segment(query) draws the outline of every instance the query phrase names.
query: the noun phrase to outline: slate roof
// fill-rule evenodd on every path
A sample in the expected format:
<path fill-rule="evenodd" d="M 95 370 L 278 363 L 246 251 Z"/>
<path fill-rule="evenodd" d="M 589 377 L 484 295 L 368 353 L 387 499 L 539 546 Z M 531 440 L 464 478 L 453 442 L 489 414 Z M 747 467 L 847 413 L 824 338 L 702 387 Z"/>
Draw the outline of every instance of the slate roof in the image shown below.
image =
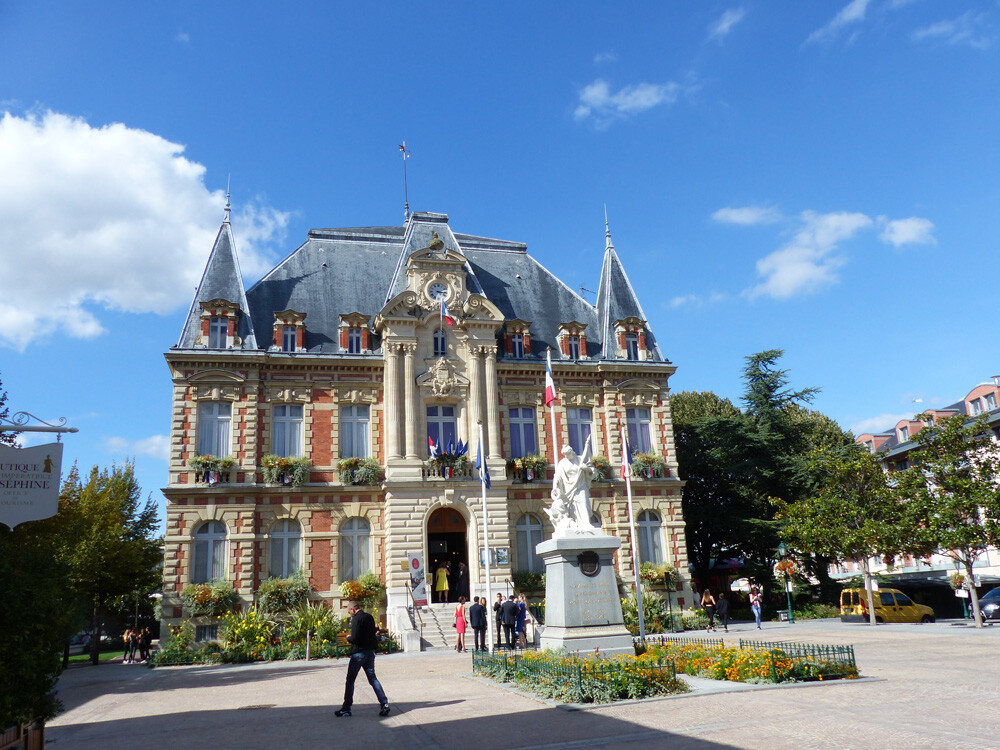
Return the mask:
<path fill-rule="evenodd" d="M 340 354 L 338 330 L 341 315 L 356 312 L 374 318 L 387 301 L 406 289 L 406 261 L 412 253 L 429 246 L 434 231 L 447 247 L 461 252 L 466 258 L 467 284 L 471 292 L 484 295 L 500 309 L 506 320 L 519 319 L 531 322 L 532 346 L 528 356 L 544 358 L 547 346 L 557 350 L 558 325 L 574 321 L 585 324 L 589 358 L 614 358 L 614 349 L 604 346 L 609 324 L 628 315 L 646 319 L 613 246 L 606 254 L 597 307 L 590 304 L 526 252 L 526 244 L 452 232 L 446 214 L 414 213 L 405 226 L 311 229 L 305 241 L 248 290 L 245 295 L 254 331 L 271 331 L 275 313 L 289 309 L 306 314 L 306 351 L 317 354 Z M 236 295 L 236 287 L 222 283 L 226 269 L 220 258 L 226 254 L 218 239 L 206 269 L 207 289 Z M 178 347 L 190 348 L 195 340 L 187 332 L 197 321 L 197 302 L 204 298 L 201 286 Z M 652 361 L 665 361 L 649 331 Z M 219 233 L 226 238 L 223 246 L 233 248 L 227 223 Z M 238 275 L 238 265 L 230 265 L 227 273 Z M 261 338 L 262 348 L 269 346 L 270 335 Z"/>
<path fill-rule="evenodd" d="M 238 304 L 242 313 L 239 317 L 236 333 L 242 340 L 244 349 L 253 349 L 257 348 L 250 312 L 228 216 L 220 228 L 195 295 L 178 343 L 177 348 L 193 348 L 200 331 L 201 303 L 221 299 Z"/>

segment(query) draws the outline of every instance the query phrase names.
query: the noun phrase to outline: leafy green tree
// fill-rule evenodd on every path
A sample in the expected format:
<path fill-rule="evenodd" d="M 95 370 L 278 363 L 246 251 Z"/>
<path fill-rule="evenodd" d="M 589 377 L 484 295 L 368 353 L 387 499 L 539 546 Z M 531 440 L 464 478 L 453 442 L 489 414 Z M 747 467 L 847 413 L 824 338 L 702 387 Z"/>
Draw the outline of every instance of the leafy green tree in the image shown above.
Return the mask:
<path fill-rule="evenodd" d="M 6 403 L 8 398 L 7 393 L 3 388 L 2 383 L 0 379 L 0 420 L 9 421 L 9 408 Z M 9 431 L 0 431 L 0 445 L 6 445 L 11 446 L 15 444 L 16 437 L 17 433 Z"/>
<path fill-rule="evenodd" d="M 835 450 L 829 450 L 816 454 L 813 464 L 818 481 L 816 494 L 793 503 L 781 500 L 775 501 L 781 519 L 787 522 L 781 535 L 800 550 L 817 554 L 828 560 L 850 560 L 860 562 L 867 594 L 869 616 L 873 625 L 875 616 L 870 557 L 892 557 L 909 548 L 913 538 L 912 532 L 907 530 L 903 508 L 889 483 L 886 473 L 877 458 L 863 448 L 853 445 Z"/>
<path fill-rule="evenodd" d="M 973 564 L 989 546 L 1000 544 L 1000 447 L 993 439 L 984 416 L 971 422 L 961 414 L 937 420 L 936 424 L 924 427 L 912 439 L 919 446 L 908 454 L 909 468 L 894 474 L 897 490 L 914 522 L 917 538 L 928 547 L 950 556 L 963 568 L 968 581 L 974 581 Z M 976 627 L 982 627 L 982 615 L 975 586 L 970 586 Z M 918 419 L 929 422 L 929 415 L 918 415 Z"/>
<path fill-rule="evenodd" d="M 143 502 L 132 462 L 102 470 L 94 466 L 86 483 L 82 482 L 76 465 L 64 481 L 59 500 L 59 512 L 55 518 L 39 523 L 55 526 L 55 556 L 69 567 L 72 588 L 87 604 L 91 622 L 91 662 L 97 665 L 104 614 L 117 598 L 148 594 L 160 584 L 161 542 L 155 536 L 158 523 L 156 507 L 150 497 Z"/>

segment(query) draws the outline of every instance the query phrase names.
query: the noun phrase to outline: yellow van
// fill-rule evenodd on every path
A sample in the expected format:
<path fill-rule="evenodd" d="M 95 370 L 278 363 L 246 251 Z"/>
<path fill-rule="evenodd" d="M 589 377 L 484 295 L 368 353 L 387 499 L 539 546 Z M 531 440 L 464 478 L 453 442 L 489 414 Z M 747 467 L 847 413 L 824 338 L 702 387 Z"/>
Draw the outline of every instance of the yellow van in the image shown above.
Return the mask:
<path fill-rule="evenodd" d="M 936 621 L 934 610 L 930 607 L 913 602 L 909 597 L 899 590 L 890 588 L 882 588 L 873 592 L 876 622 L 881 623 L 903 622 L 908 623 L 928 623 Z M 845 622 L 854 622 L 869 621 L 867 594 L 863 588 L 843 589 L 841 596 L 841 620 Z"/>

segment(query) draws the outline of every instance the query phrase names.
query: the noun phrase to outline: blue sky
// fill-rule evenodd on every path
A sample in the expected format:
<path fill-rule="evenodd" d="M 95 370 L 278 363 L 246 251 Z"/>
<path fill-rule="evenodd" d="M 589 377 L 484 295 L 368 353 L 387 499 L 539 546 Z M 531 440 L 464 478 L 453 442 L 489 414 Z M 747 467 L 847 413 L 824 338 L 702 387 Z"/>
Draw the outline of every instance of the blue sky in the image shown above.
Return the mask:
<path fill-rule="evenodd" d="M 784 348 L 794 386 L 822 388 L 813 406 L 854 429 L 885 428 L 924 405 L 951 403 L 1000 370 L 996 348 L 1000 101 L 1000 3 L 957 0 L 863 0 L 822 2 L 520 3 L 246 3 L 0 2 L 0 373 L 12 407 L 48 419 L 64 416 L 81 432 L 66 438 L 66 457 L 86 467 L 135 456 L 142 486 L 162 502 L 170 412 L 170 381 L 162 353 L 176 341 L 219 223 L 231 174 L 234 232 L 247 284 L 303 241 L 308 228 L 402 223 L 403 192 L 399 143 L 406 139 L 410 208 L 449 213 L 453 230 L 526 242 L 532 254 L 574 288 L 596 289 L 604 244 L 604 205 L 616 245 L 665 354 L 679 367 L 672 387 L 740 397 L 742 357 L 765 348 Z"/>

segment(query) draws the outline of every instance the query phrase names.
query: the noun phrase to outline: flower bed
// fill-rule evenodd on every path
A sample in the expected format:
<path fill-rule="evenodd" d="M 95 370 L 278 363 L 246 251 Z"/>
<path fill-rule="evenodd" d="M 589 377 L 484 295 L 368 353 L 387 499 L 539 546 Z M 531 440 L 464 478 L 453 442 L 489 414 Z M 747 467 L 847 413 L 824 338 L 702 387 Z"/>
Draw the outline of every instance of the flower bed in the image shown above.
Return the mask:
<path fill-rule="evenodd" d="M 853 679 L 859 676 L 852 647 L 814 646 L 802 644 L 775 644 L 741 641 L 738 648 L 705 642 L 661 640 L 659 644 L 648 646 L 646 653 L 660 659 L 672 659 L 678 671 L 692 676 L 749 683 L 772 683 L 832 679 Z"/>
<path fill-rule="evenodd" d="M 541 696 L 565 702 L 588 703 L 601 703 L 685 692 L 689 689 L 677 677 L 672 661 L 655 655 L 602 657 L 597 654 L 585 657 L 573 656 L 548 650 L 544 651 L 530 651 L 518 654 L 473 652 L 473 672 L 500 682 L 512 682 Z"/>

